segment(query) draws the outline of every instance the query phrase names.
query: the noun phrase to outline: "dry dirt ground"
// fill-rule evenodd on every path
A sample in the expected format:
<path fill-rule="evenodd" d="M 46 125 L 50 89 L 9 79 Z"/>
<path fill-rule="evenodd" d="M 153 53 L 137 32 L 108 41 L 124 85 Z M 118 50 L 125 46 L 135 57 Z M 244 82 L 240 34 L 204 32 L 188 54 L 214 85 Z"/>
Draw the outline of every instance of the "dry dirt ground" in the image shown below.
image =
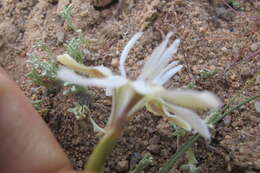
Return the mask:
<path fill-rule="evenodd" d="M 89 114 L 103 127 L 110 112 L 111 98 L 105 96 L 103 91 L 90 88 L 87 94 L 79 96 L 64 96 L 61 92 L 47 93 L 46 88 L 33 85 L 26 75 L 32 68 L 27 62 L 28 58 L 26 54 L 35 51 L 44 58 L 44 53 L 31 48 L 36 41 L 42 40 L 48 44 L 56 55 L 64 53 L 64 42 L 78 35 L 70 30 L 58 13 L 66 6 L 72 4 L 73 24 L 82 30 L 82 36 L 89 42 L 82 48 L 86 50 L 85 63 L 89 65 L 104 65 L 112 68 L 117 71 L 118 59 L 120 52 L 131 36 L 136 32 L 142 30 L 144 34 L 140 41 L 131 52 L 127 62 L 127 71 L 130 77 L 134 77 L 139 73 L 145 59 L 151 52 L 153 48 L 161 42 L 163 35 L 171 31 L 175 33 L 172 39 L 180 38 L 182 42 L 175 58 L 185 65 L 185 69 L 180 72 L 167 83 L 167 87 L 186 87 L 192 83 L 195 89 L 214 91 L 227 105 L 233 97 L 237 96 L 231 105 L 235 105 L 244 99 L 260 92 L 260 63 L 259 59 L 260 39 L 260 2 L 256 0 L 240 0 L 228 1 L 238 3 L 239 7 L 226 4 L 226 1 L 200 0 L 125 0 L 106 9 L 100 10 L 95 10 L 89 0 L 52 0 L 47 1 L 29 0 L 0 0 L 0 64 L 18 84 L 29 98 L 33 100 L 43 100 L 39 111 L 68 155 L 72 163 L 76 169 L 81 169 L 98 140 L 88 119 L 81 121 L 77 121 L 72 113 L 66 110 L 72 106 L 74 101 L 86 104 L 90 110 Z M 253 101 L 228 116 L 215 127 L 210 145 L 201 139 L 194 147 L 198 165 L 203 173 L 223 173 L 230 172 L 237 173 L 249 170 L 260 171 L 260 148 L 259 117 L 254 106 Z M 144 172 L 152 173 L 156 172 L 170 156 L 174 154 L 177 148 L 176 139 L 173 135 L 174 129 L 160 117 L 154 116 L 145 110 L 136 113 L 134 118 L 129 124 L 106 165 L 105 173 L 126 172 L 132 169 L 145 153 L 151 153 L 154 159 L 153 163 Z M 187 160 L 181 159 L 171 172 L 187 172 L 179 167 Z M 208 75 L 204 70 L 217 71 L 216 75 Z M 179 143 L 185 142 L 184 137 Z"/>

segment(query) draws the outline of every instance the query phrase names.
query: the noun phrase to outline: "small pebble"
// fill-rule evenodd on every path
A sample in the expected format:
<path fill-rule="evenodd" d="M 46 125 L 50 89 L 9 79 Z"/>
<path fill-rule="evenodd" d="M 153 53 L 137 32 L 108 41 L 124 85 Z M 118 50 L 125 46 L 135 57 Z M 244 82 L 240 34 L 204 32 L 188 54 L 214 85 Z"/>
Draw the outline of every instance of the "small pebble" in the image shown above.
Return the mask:
<path fill-rule="evenodd" d="M 133 169 L 138 163 L 142 158 L 142 156 L 139 152 L 135 152 L 131 155 L 130 164 L 130 169 Z"/>
<path fill-rule="evenodd" d="M 149 144 L 158 144 L 160 141 L 160 137 L 158 136 L 154 136 L 149 140 Z"/>
<path fill-rule="evenodd" d="M 230 77 L 230 79 L 234 81 L 236 79 L 236 75 L 235 74 L 231 74 Z"/>
<path fill-rule="evenodd" d="M 256 101 L 255 104 L 255 108 L 258 113 L 260 113 L 260 101 Z"/>
<path fill-rule="evenodd" d="M 94 5 L 94 6 L 99 7 L 104 7 L 104 6 L 108 5 L 114 1 L 112 0 L 92 0 L 92 1 Z"/>
<path fill-rule="evenodd" d="M 222 47 L 221 50 L 222 52 L 227 53 L 228 53 L 228 49 L 226 47 Z"/>
<path fill-rule="evenodd" d="M 234 17 L 234 16 L 233 12 L 228 9 L 222 7 L 214 9 L 216 10 L 216 16 L 217 16 L 222 19 L 228 22 L 232 21 Z"/>
<path fill-rule="evenodd" d="M 89 15 L 89 11 L 87 10 L 83 11 L 80 13 L 81 18 L 82 17 L 85 17 Z"/>
<path fill-rule="evenodd" d="M 111 64 L 113 67 L 117 67 L 119 63 L 118 58 L 113 58 L 111 62 Z"/>
<path fill-rule="evenodd" d="M 165 136 L 169 136 L 172 135 L 173 132 L 171 130 L 170 124 L 167 122 L 163 120 L 161 120 L 157 126 L 157 129 L 160 134 Z"/>
<path fill-rule="evenodd" d="M 156 144 L 153 144 L 149 145 L 147 149 L 153 154 L 158 154 L 160 151 L 160 146 Z"/>
<path fill-rule="evenodd" d="M 122 172 L 126 172 L 129 168 L 129 164 L 127 160 L 123 160 L 118 162 L 116 167 L 116 171 L 120 173 Z"/>
<path fill-rule="evenodd" d="M 240 83 L 235 81 L 236 82 L 232 82 L 231 85 L 233 88 L 239 88 L 240 87 Z"/>
<path fill-rule="evenodd" d="M 259 47 L 259 43 L 253 43 L 250 47 L 250 48 L 252 51 L 256 51 Z"/>
<path fill-rule="evenodd" d="M 56 33 L 57 41 L 59 44 L 63 43 L 65 36 L 64 32 L 63 32 L 60 31 Z"/>
<path fill-rule="evenodd" d="M 231 116 L 226 116 L 223 120 L 225 125 L 228 126 L 231 124 Z"/>
<path fill-rule="evenodd" d="M 46 1 L 53 4 L 58 3 L 58 0 L 48 0 Z"/>

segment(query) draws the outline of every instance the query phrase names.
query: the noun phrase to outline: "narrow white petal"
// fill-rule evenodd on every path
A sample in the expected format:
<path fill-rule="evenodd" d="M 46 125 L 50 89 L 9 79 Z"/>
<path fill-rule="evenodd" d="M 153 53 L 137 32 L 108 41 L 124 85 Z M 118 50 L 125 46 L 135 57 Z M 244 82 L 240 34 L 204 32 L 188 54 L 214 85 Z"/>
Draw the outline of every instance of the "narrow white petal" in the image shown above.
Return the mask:
<path fill-rule="evenodd" d="M 146 105 L 147 110 L 151 112 L 156 115 L 164 116 L 168 121 L 170 121 L 183 128 L 186 130 L 190 131 L 191 130 L 191 126 L 185 121 L 179 117 L 175 115 L 174 115 L 167 110 L 164 104 L 166 104 L 161 100 L 157 100 L 153 99 L 155 100 L 149 100 L 149 101 Z"/>
<path fill-rule="evenodd" d="M 173 68 L 177 65 L 178 65 L 179 61 L 174 61 L 172 62 L 165 67 L 159 75 L 160 75 L 166 72 L 167 71 L 171 70 Z"/>
<path fill-rule="evenodd" d="M 158 46 L 154 49 L 150 57 L 147 59 L 145 64 L 140 75 L 139 75 L 138 79 L 141 80 L 147 79 L 150 74 L 155 70 L 159 70 L 155 67 L 157 67 L 161 57 L 163 54 L 167 46 L 169 39 L 172 35 L 174 33 L 170 32 L 169 32 L 163 42 Z"/>
<path fill-rule="evenodd" d="M 74 59 L 69 55 L 68 54 L 65 54 L 57 56 L 57 60 L 62 64 L 69 68 L 74 70 L 78 72 L 90 76 L 88 77 L 102 78 L 107 77 L 111 75 L 113 75 L 112 74 L 111 70 L 103 66 L 89 67 L 82 64 L 80 64 Z"/>
<path fill-rule="evenodd" d="M 108 96 L 112 96 L 113 94 L 113 89 L 109 88 L 106 88 L 105 91 L 105 95 Z"/>
<path fill-rule="evenodd" d="M 130 108 L 129 104 L 134 104 L 130 102 L 133 101 L 134 97 L 136 94 L 135 90 L 133 89 L 131 85 L 126 84 L 126 85 L 123 86 L 115 90 L 114 96 L 115 100 L 114 111 L 113 109 L 114 116 L 113 120 L 119 119 L 123 116 L 129 116 L 126 114 L 128 114 L 130 110 L 126 110 Z"/>
<path fill-rule="evenodd" d="M 168 120 L 173 122 L 180 127 L 188 131 L 191 131 L 192 129 L 191 125 L 186 121 L 179 116 L 177 116 L 171 113 L 167 110 L 165 106 L 163 106 L 163 108 L 164 114 L 163 114 Z"/>
<path fill-rule="evenodd" d="M 168 71 L 176 66 L 179 62 L 180 61 L 174 61 L 172 62 L 165 67 L 161 72 L 157 74 L 153 81 L 153 82 L 157 83 L 156 82 L 160 77 L 160 76 L 166 72 L 167 71 Z"/>
<path fill-rule="evenodd" d="M 160 97 L 173 104 L 190 108 L 204 109 L 209 108 L 215 108 L 221 105 L 221 101 L 220 100 L 217 96 L 210 92 L 206 91 L 197 91 L 185 89 L 177 89 L 175 90 L 160 90 L 162 91 L 156 93 L 155 95 Z"/>
<path fill-rule="evenodd" d="M 165 83 L 173 76 L 184 67 L 182 65 L 178 65 L 180 66 L 177 66 L 172 69 L 167 71 L 160 76 L 157 76 L 154 80 L 154 82 L 160 85 L 163 85 Z"/>
<path fill-rule="evenodd" d="M 153 88 L 149 85 L 148 86 L 147 82 L 141 81 L 137 81 L 139 80 L 132 82 L 130 83 L 132 87 L 133 87 L 135 91 L 142 95 L 145 95 L 150 94 L 154 92 Z"/>
<path fill-rule="evenodd" d="M 136 33 L 133 37 L 132 37 L 123 50 L 120 57 L 120 64 L 119 68 L 120 72 L 123 77 L 126 77 L 125 65 L 125 61 L 131 48 L 133 47 L 137 40 L 141 37 L 143 33 L 141 32 Z"/>
<path fill-rule="evenodd" d="M 150 112 L 151 112 L 156 115 L 163 115 L 165 114 L 163 108 L 162 101 L 158 99 L 159 100 L 155 99 L 150 100 L 146 105 L 145 104 L 147 110 Z"/>
<path fill-rule="evenodd" d="M 177 106 L 169 104 L 165 104 L 165 105 L 169 111 L 175 114 L 190 124 L 190 126 L 203 136 L 204 138 L 209 139 L 210 139 L 210 134 L 206 123 L 194 112 L 188 109 L 187 109 Z"/>
<path fill-rule="evenodd" d="M 138 94 L 130 83 L 128 83 L 121 87 L 114 90 L 113 101 L 113 107 L 112 111 L 111 118 L 109 118 L 109 125 L 113 125 L 113 123 L 120 123 L 121 119 L 127 118 L 131 118 L 129 116 L 144 106 L 146 102 L 144 96 Z"/>
<path fill-rule="evenodd" d="M 126 79 L 119 76 L 113 76 L 106 78 L 98 79 L 100 78 L 86 78 L 79 75 L 74 72 L 73 71 L 66 68 L 62 68 L 58 71 L 57 76 L 58 78 L 64 81 L 79 85 L 86 86 L 93 86 L 105 88 L 116 88 L 121 86 L 127 82 Z"/>
<path fill-rule="evenodd" d="M 163 69 L 169 62 L 173 56 L 177 51 L 178 47 L 180 43 L 180 39 L 176 39 L 170 46 L 170 47 L 166 49 L 164 53 L 160 59 L 159 65 L 156 67 L 159 69 Z"/>
<path fill-rule="evenodd" d="M 78 64 L 76 60 L 71 57 L 71 56 L 67 54 L 65 54 L 57 56 L 57 60 L 64 65 L 74 64 Z"/>
<path fill-rule="evenodd" d="M 104 66 L 94 66 L 96 67 L 91 67 L 95 69 L 96 69 L 105 76 L 108 77 L 113 75 L 112 71 L 108 68 Z"/>

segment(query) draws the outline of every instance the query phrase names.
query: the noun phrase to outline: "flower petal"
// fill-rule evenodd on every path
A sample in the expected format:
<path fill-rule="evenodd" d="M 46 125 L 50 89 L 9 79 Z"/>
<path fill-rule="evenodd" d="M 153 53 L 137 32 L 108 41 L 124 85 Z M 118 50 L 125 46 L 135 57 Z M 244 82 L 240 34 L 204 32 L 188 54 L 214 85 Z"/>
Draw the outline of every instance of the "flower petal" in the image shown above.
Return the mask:
<path fill-rule="evenodd" d="M 184 66 L 180 65 L 178 66 L 177 66 L 171 69 L 160 75 L 156 77 L 153 81 L 159 85 L 163 85 L 165 83 L 173 76 L 183 68 L 183 67 Z"/>
<path fill-rule="evenodd" d="M 164 114 L 167 120 L 172 122 L 179 126 L 180 127 L 188 131 L 191 131 L 191 127 L 189 123 L 188 123 L 178 116 L 172 114 L 165 109 L 164 110 Z"/>
<path fill-rule="evenodd" d="M 169 104 L 165 104 L 167 111 L 172 112 L 176 114 L 176 116 L 178 116 L 185 121 L 190 124 L 190 126 L 203 136 L 204 138 L 209 139 L 210 139 L 210 135 L 207 124 L 194 112 L 188 109 L 187 109 L 177 106 Z"/>
<path fill-rule="evenodd" d="M 180 43 L 180 39 L 176 39 L 169 47 L 169 48 L 166 49 L 164 53 L 160 59 L 159 64 L 157 67 L 159 69 L 163 69 L 166 65 L 167 67 L 167 65 L 173 56 L 177 51 L 178 47 Z"/>
<path fill-rule="evenodd" d="M 125 116 L 125 114 L 129 112 L 129 110 L 126 110 L 128 106 L 133 99 L 134 96 L 136 92 L 134 90 L 130 85 L 125 85 L 119 88 L 115 89 L 115 107 L 114 114 L 116 117 Z"/>
<path fill-rule="evenodd" d="M 160 97 L 173 104 L 190 108 L 204 109 L 209 108 L 215 108 L 221 105 L 221 102 L 219 98 L 215 95 L 210 92 L 206 91 L 197 91 L 185 89 L 176 89 L 174 90 L 160 90 L 160 92 L 157 92 L 155 95 Z"/>
<path fill-rule="evenodd" d="M 130 84 L 126 84 L 121 87 L 117 88 L 113 90 L 113 98 L 112 111 L 108 122 L 106 127 L 107 129 L 112 128 L 116 126 L 122 126 L 122 123 L 131 118 L 130 115 L 134 113 L 144 106 L 145 103 L 142 101 L 144 97 L 136 92 L 133 87 Z"/>
<path fill-rule="evenodd" d="M 90 77 L 102 78 L 107 77 L 112 75 L 112 74 L 111 70 L 103 66 L 92 67 L 88 67 L 82 64 L 80 64 L 74 59 L 70 56 L 67 54 L 62 54 L 64 55 L 57 56 L 57 60 L 62 64 L 76 71 L 85 75 L 88 75 Z"/>
<path fill-rule="evenodd" d="M 147 110 L 151 112 L 156 115 L 163 115 L 165 114 L 163 108 L 162 102 L 158 100 L 154 99 L 150 101 L 146 104 L 146 106 Z"/>
<path fill-rule="evenodd" d="M 142 35 L 143 33 L 141 32 L 136 33 L 133 37 L 132 37 L 123 50 L 120 57 L 120 64 L 119 69 L 121 73 L 122 76 L 125 77 L 126 77 L 126 73 L 124 65 L 129 52 L 136 42 Z"/>
<path fill-rule="evenodd" d="M 127 84 L 119 88 L 117 88 L 113 90 L 112 109 L 108 122 L 106 126 L 106 129 L 110 129 L 112 128 L 119 127 L 121 128 L 125 122 L 130 120 L 133 116 L 130 116 L 140 109 L 146 104 L 146 100 L 145 97 L 137 93 L 131 85 Z"/>
<path fill-rule="evenodd" d="M 113 89 L 109 88 L 106 88 L 105 91 L 105 95 L 108 96 L 112 96 L 113 94 Z"/>
<path fill-rule="evenodd" d="M 62 68 L 58 71 L 57 76 L 58 78 L 64 81 L 79 85 L 84 86 L 93 86 L 105 88 L 115 88 L 119 87 L 123 85 L 127 82 L 126 79 L 119 76 L 109 76 L 111 77 L 101 79 L 97 78 L 86 78 L 79 75 L 74 72 L 73 71 L 66 68 Z"/>
<path fill-rule="evenodd" d="M 151 87 L 151 86 L 146 83 L 148 82 L 138 80 L 130 83 L 129 83 L 134 89 L 136 92 L 142 95 L 147 95 L 153 93 L 154 91 L 153 87 Z"/>
<path fill-rule="evenodd" d="M 183 128 L 188 131 L 192 130 L 191 129 L 190 125 L 182 119 L 179 117 L 168 112 L 164 105 L 163 106 L 163 102 L 159 100 L 154 99 L 150 101 L 146 105 L 147 110 L 153 113 L 153 114 L 163 116 L 168 120 L 175 123 L 177 125 Z"/>
<path fill-rule="evenodd" d="M 108 68 L 104 66 L 97 66 L 93 67 L 88 67 L 91 71 L 92 69 L 93 74 L 92 76 L 90 75 L 87 76 L 91 77 L 95 77 L 102 78 L 102 76 L 104 77 L 108 77 L 113 75 L 112 71 Z M 98 74 L 100 75 L 95 75 Z M 100 74 L 101 72 L 101 76 Z"/>
<path fill-rule="evenodd" d="M 158 70 L 158 68 L 157 67 L 161 57 L 163 54 L 167 46 L 169 39 L 172 35 L 173 33 L 171 32 L 169 33 L 168 33 L 166 37 L 162 43 L 154 49 L 151 55 L 146 61 L 145 65 L 143 66 L 142 71 L 138 78 L 138 80 L 144 80 L 148 78 L 148 77 L 150 78 L 151 73 L 155 71 L 155 69 Z"/>
<path fill-rule="evenodd" d="M 179 61 L 174 61 L 172 62 L 165 67 L 158 75 L 156 78 L 159 76 L 160 76 L 167 71 L 168 71 L 173 68 L 177 65 L 178 65 Z"/>

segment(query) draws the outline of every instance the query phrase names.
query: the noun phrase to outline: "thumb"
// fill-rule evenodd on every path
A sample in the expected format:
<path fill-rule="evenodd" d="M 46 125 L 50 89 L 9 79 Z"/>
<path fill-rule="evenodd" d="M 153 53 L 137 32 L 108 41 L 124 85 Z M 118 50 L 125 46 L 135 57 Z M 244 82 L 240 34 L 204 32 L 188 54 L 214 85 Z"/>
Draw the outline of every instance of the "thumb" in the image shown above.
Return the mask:
<path fill-rule="evenodd" d="M 10 80 L 0 67 L 0 140 L 1 138 L 0 147 L 0 173 L 17 173 L 15 172 L 23 173 L 48 173 L 61 172 L 72 171 L 72 168 L 65 154 L 44 122 L 32 106 L 27 98 L 23 94 L 20 89 L 16 86 L 14 82 Z"/>

